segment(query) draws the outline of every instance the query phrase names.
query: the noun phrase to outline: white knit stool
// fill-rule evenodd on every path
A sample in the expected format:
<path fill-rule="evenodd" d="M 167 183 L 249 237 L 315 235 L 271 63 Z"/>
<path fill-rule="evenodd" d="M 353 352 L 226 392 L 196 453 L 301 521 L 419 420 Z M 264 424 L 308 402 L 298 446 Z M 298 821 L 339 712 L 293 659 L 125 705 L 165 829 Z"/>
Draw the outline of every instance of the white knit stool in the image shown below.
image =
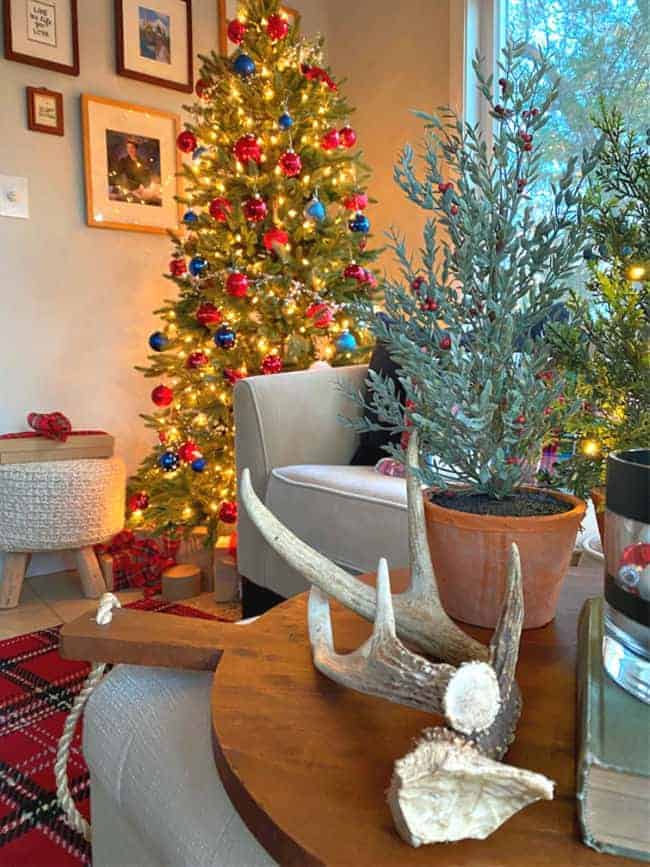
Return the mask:
<path fill-rule="evenodd" d="M 85 596 L 98 598 L 107 589 L 92 546 L 107 540 L 123 528 L 126 473 L 122 460 L 114 457 L 104 459 L 91 459 L 0 465 L 0 551 L 6 552 L 3 573 L 0 583 L 0 608 L 12 608 L 18 604 L 22 585 L 31 553 L 73 549 Z"/>

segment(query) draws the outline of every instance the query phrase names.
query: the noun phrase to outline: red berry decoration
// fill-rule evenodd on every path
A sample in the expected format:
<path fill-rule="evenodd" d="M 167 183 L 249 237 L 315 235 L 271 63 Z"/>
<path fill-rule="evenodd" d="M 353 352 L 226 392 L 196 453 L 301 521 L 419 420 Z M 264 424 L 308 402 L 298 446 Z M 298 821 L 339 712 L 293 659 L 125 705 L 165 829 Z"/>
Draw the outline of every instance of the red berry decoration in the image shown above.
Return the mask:
<path fill-rule="evenodd" d="M 169 266 L 169 270 L 172 275 L 179 277 L 185 274 L 187 270 L 186 263 L 184 258 L 175 258 L 170 261 Z"/>
<path fill-rule="evenodd" d="M 525 415 L 521 414 L 514 419 L 515 424 L 520 425 L 520 426 L 525 424 L 526 423 L 526 419 Z"/>
<path fill-rule="evenodd" d="M 180 460 L 186 463 L 192 463 L 196 458 L 201 457 L 201 451 L 195 441 L 187 440 L 178 447 L 177 453 Z"/>
<path fill-rule="evenodd" d="M 449 190 L 453 189 L 453 183 L 449 182 L 442 182 L 438 183 L 438 191 L 443 194 Z"/>
<path fill-rule="evenodd" d="M 289 25 L 286 19 L 282 16 L 278 14 L 273 14 L 269 16 L 267 27 L 267 34 L 272 40 L 277 41 L 285 38 L 289 31 Z"/>
<path fill-rule="evenodd" d="M 281 372 L 283 367 L 282 359 L 278 355 L 268 354 L 263 359 L 261 365 L 261 370 L 264 375 L 271 375 Z"/>
<path fill-rule="evenodd" d="M 235 18 L 229 22 L 227 29 L 227 35 L 229 40 L 238 46 L 243 40 L 247 29 L 245 24 Z"/>
<path fill-rule="evenodd" d="M 128 500 L 128 508 L 130 512 L 145 510 L 149 504 L 149 495 L 144 491 L 140 491 L 130 496 Z"/>
<path fill-rule="evenodd" d="M 167 435 L 166 431 L 159 431 L 158 436 L 159 442 L 162 444 L 166 443 L 168 439 L 168 435 Z"/>
<path fill-rule="evenodd" d="M 152 390 L 151 394 L 151 398 L 154 403 L 155 404 L 160 407 L 168 406 L 172 402 L 174 395 L 172 389 L 164 385 L 159 385 Z"/>
<path fill-rule="evenodd" d="M 305 312 L 305 316 L 313 320 L 314 327 L 326 329 L 332 322 L 334 318 L 334 311 L 326 304 L 321 302 L 317 302 L 310 305 Z"/>
<path fill-rule="evenodd" d="M 240 162 L 245 163 L 251 161 L 255 162 L 259 164 L 261 160 L 262 151 L 255 135 L 249 133 L 239 138 L 233 148 L 234 153 L 236 157 Z"/>
<path fill-rule="evenodd" d="M 368 196 L 364 193 L 355 193 L 346 197 L 343 202 L 345 208 L 352 211 L 362 211 L 368 206 Z"/>
<path fill-rule="evenodd" d="M 375 288 L 379 285 L 376 277 L 372 271 L 364 269 L 365 273 L 365 278 L 363 282 L 371 288 Z"/>
<path fill-rule="evenodd" d="M 343 276 L 347 279 L 354 279 L 359 283 L 366 282 L 368 273 L 362 266 L 356 263 L 351 263 L 344 269 Z"/>
<path fill-rule="evenodd" d="M 265 233 L 264 232 L 263 241 L 264 246 L 267 250 L 275 252 L 277 246 L 285 246 L 289 241 L 289 236 L 287 232 L 274 226 Z"/>
<path fill-rule="evenodd" d="M 249 280 L 246 274 L 237 271 L 230 273 L 226 281 L 226 290 L 228 294 L 234 297 L 242 297 L 246 295 L 249 287 Z"/>
<path fill-rule="evenodd" d="M 532 142 L 526 141 L 523 145 L 523 150 L 528 152 L 532 151 L 533 147 Z"/>
<path fill-rule="evenodd" d="M 246 377 L 246 374 L 238 370 L 229 368 L 223 368 L 223 375 L 224 379 L 232 385 L 236 384 L 239 380 Z"/>
<path fill-rule="evenodd" d="M 210 81 L 206 79 L 201 78 L 196 81 L 195 87 L 195 91 L 197 96 L 201 99 L 205 97 L 208 89 L 211 85 Z"/>
<path fill-rule="evenodd" d="M 197 369 L 205 366 L 210 362 L 208 357 L 203 351 L 196 351 L 189 354 L 186 363 L 186 367 L 189 369 Z"/>
<path fill-rule="evenodd" d="M 196 314 L 196 318 L 199 323 L 204 326 L 217 325 L 223 321 L 223 315 L 219 308 L 210 302 L 204 302 L 198 307 Z"/>
<path fill-rule="evenodd" d="M 443 334 L 440 339 L 439 345 L 441 350 L 450 350 L 452 343 L 451 339 L 449 335 Z"/>
<path fill-rule="evenodd" d="M 322 149 L 328 151 L 337 149 L 340 145 L 340 139 L 339 132 L 335 129 L 330 129 L 321 137 L 321 145 Z"/>
<path fill-rule="evenodd" d="M 268 210 L 266 203 L 259 195 L 257 195 L 245 201 L 243 208 L 244 214 L 247 220 L 251 222 L 260 222 L 264 220 L 267 214 Z"/>
<path fill-rule="evenodd" d="M 289 150 L 282 154 L 278 162 L 279 165 L 284 175 L 288 177 L 294 177 L 301 173 L 302 165 L 301 157 L 294 150 Z"/>
<path fill-rule="evenodd" d="M 220 521 L 224 523 L 233 524 L 237 521 L 237 503 L 226 501 L 221 504 L 218 515 Z"/>
<path fill-rule="evenodd" d="M 232 204 L 230 200 L 224 197 L 217 197 L 210 202 L 209 209 L 210 215 L 218 222 L 226 222 L 232 210 Z"/>
<path fill-rule="evenodd" d="M 427 312 L 435 312 L 438 308 L 438 303 L 434 299 L 428 298 L 423 301 L 421 305 L 421 309 Z M 442 347 L 445 348 L 450 348 L 448 347 Z"/>
<path fill-rule="evenodd" d="M 357 141 L 357 134 L 353 128 L 346 124 L 339 132 L 340 143 L 346 148 L 350 148 L 354 147 Z"/>
<path fill-rule="evenodd" d="M 450 213 L 452 216 L 456 216 L 458 214 L 459 210 L 458 205 L 454 203 L 450 207 Z"/>
<path fill-rule="evenodd" d="M 422 275 L 418 275 L 420 276 L 415 277 L 411 283 L 411 288 L 415 295 L 419 294 L 422 288 L 425 283 L 425 279 Z"/>
<path fill-rule="evenodd" d="M 178 149 L 185 153 L 189 153 L 196 149 L 197 145 L 197 137 L 189 130 L 184 130 L 177 136 L 177 145 Z"/>

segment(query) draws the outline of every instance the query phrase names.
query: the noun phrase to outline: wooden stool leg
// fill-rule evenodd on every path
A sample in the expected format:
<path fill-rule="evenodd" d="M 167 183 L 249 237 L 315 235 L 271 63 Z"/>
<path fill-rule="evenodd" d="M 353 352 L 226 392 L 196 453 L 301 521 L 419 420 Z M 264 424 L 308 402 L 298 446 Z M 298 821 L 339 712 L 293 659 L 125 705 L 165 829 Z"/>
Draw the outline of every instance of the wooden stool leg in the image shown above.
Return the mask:
<path fill-rule="evenodd" d="M 2 576 L 0 580 L 0 609 L 15 608 L 18 604 L 22 586 L 30 556 L 28 553 L 16 552 L 7 552 L 4 556 L 4 564 Z"/>
<path fill-rule="evenodd" d="M 87 546 L 76 550 L 74 553 L 77 567 L 80 577 L 83 590 L 85 596 L 91 598 L 99 598 L 106 590 L 106 586 L 95 552 L 91 546 Z"/>

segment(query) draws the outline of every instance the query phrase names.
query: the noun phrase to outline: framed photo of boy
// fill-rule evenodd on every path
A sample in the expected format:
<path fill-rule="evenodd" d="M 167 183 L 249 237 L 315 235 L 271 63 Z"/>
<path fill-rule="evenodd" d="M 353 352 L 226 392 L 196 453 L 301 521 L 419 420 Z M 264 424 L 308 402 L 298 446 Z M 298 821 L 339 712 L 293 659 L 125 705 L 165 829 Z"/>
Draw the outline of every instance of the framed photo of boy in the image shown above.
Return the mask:
<path fill-rule="evenodd" d="M 39 132 L 61 136 L 64 134 L 63 97 L 61 93 L 42 88 L 26 87 L 28 129 Z"/>
<path fill-rule="evenodd" d="M 188 93 L 193 91 L 192 13 L 191 0 L 114 0 L 116 29 L 116 71 L 120 75 L 148 83 Z"/>
<path fill-rule="evenodd" d="M 178 227 L 181 206 L 175 199 L 181 192 L 180 170 L 182 161 L 175 142 L 180 129 L 180 118 L 176 114 L 91 95 L 82 94 L 82 116 L 87 217 L 87 225 L 98 228 L 127 230 L 163 234 Z"/>
<path fill-rule="evenodd" d="M 79 76 L 79 61 L 77 0 L 3 0 L 4 40 L 5 55 L 6 59 L 76 76 Z"/>
<path fill-rule="evenodd" d="M 237 13 L 240 5 L 239 0 L 217 0 L 218 33 L 219 37 L 219 51 L 222 56 L 230 56 L 238 47 L 228 40 L 227 32 L 230 21 L 237 17 Z M 293 7 L 281 4 L 279 12 L 285 16 L 290 26 L 292 27 L 300 22 L 300 13 Z"/>

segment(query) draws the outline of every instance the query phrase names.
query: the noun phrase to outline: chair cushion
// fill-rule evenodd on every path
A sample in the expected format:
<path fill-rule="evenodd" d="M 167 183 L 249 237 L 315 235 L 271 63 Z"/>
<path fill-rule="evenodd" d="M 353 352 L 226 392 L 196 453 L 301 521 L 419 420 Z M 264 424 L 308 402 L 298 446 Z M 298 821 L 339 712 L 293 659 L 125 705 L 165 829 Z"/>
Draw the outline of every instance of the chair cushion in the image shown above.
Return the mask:
<path fill-rule="evenodd" d="M 404 479 L 383 476 L 369 466 L 296 465 L 277 468 L 272 471 L 266 498 L 267 505 L 278 518 L 302 539 L 323 554 L 346 568 L 359 572 L 375 571 L 379 557 L 386 557 L 392 568 L 407 566 L 408 560 L 406 488 Z"/>

